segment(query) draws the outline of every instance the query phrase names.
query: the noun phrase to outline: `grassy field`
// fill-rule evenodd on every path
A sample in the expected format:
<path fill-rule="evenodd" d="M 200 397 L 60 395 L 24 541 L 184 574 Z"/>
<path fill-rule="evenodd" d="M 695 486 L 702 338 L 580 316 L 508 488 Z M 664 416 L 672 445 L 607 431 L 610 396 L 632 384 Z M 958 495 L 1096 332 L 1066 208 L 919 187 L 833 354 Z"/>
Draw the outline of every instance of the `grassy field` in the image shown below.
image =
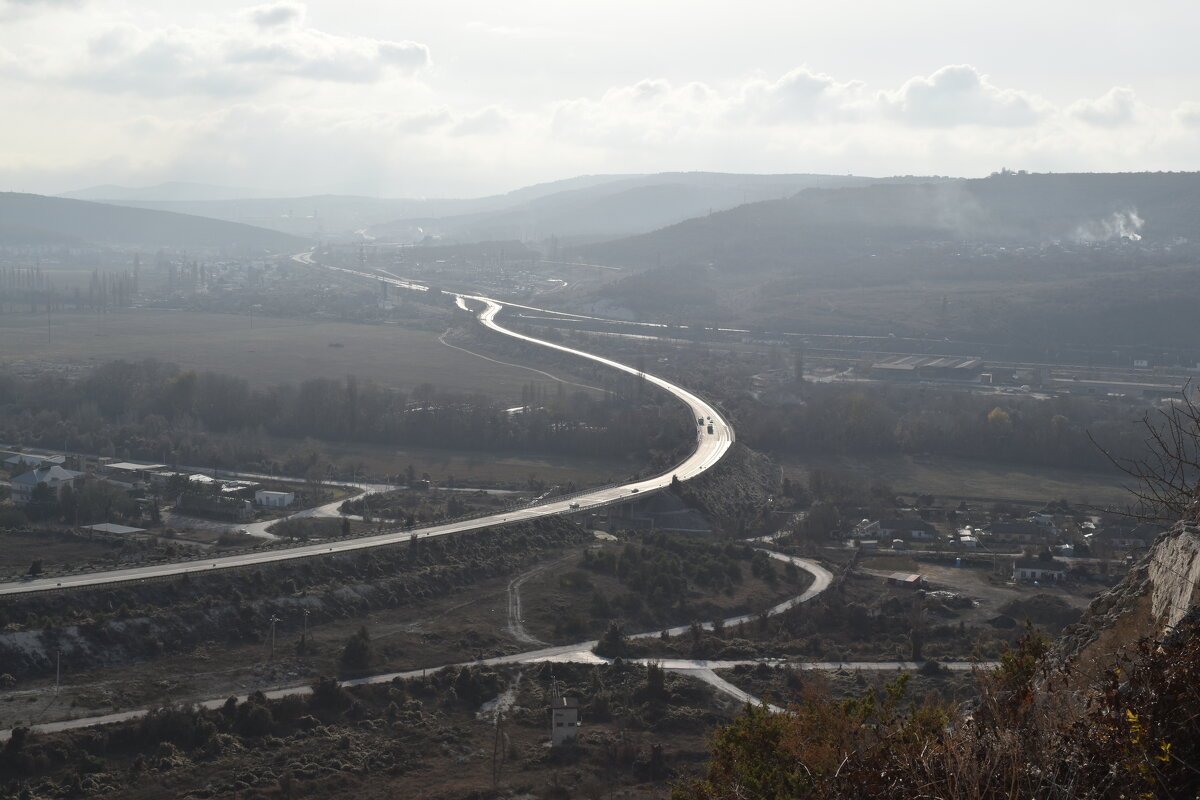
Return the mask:
<path fill-rule="evenodd" d="M 943 501 L 1008 502 L 1042 503 L 1062 498 L 1078 504 L 1102 506 L 1129 503 L 1129 493 L 1123 489 L 1120 475 L 1043 467 L 984 462 L 929 455 L 919 456 L 832 457 L 789 458 L 782 462 L 793 480 L 802 478 L 809 469 L 824 469 L 851 474 L 865 481 L 881 481 L 888 484 L 900 495 L 929 494 Z"/>
<path fill-rule="evenodd" d="M 522 384 L 548 382 L 547 377 L 528 370 L 489 361 L 440 344 L 435 333 L 391 326 L 305 319 L 254 318 L 252 330 L 248 316 L 161 310 L 137 309 L 106 315 L 74 313 L 52 314 L 48 328 L 46 315 L 25 313 L 0 315 L 0 364 L 23 362 L 30 368 L 62 366 L 87 367 L 117 359 L 136 360 L 151 358 L 178 364 L 180 368 L 223 372 L 244 378 L 258 387 L 319 377 L 340 379 L 349 374 L 407 391 L 427 382 L 443 390 L 479 393 L 506 400 L 520 400 Z"/>
<path fill-rule="evenodd" d="M 14 576 L 27 570 L 34 560 L 40 559 L 47 570 L 68 563 L 76 565 L 95 560 L 102 561 L 118 556 L 121 551 L 120 545 L 107 540 L 91 539 L 51 530 L 0 533 L 0 576 Z"/>
<path fill-rule="evenodd" d="M 525 488 L 531 478 L 550 484 L 573 482 L 579 486 L 603 484 L 624 479 L 646 465 L 636 460 L 627 460 L 473 451 L 457 451 L 422 448 L 397 448 L 356 443 L 336 443 L 322 442 L 319 446 L 329 459 L 343 470 L 353 467 L 361 474 L 376 477 L 404 474 L 410 464 L 418 476 L 428 473 L 435 484 L 442 485 L 450 476 L 454 476 L 456 485 L 501 488 Z M 280 453 L 288 448 L 280 446 Z"/>

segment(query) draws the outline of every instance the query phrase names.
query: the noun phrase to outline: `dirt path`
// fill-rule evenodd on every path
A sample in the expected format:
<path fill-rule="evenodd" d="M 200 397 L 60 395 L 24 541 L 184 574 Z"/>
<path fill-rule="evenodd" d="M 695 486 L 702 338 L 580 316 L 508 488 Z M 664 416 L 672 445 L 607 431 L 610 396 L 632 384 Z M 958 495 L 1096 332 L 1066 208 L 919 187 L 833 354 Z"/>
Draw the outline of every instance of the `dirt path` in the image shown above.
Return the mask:
<path fill-rule="evenodd" d="M 532 636 L 524 627 L 521 607 L 520 588 L 529 579 L 539 574 L 548 568 L 573 558 L 575 556 L 566 556 L 554 561 L 542 564 L 516 577 L 509 582 L 507 589 L 507 624 L 505 629 L 513 638 L 522 643 L 531 645 L 546 646 L 547 643 Z"/>
<path fill-rule="evenodd" d="M 755 664 L 763 662 L 780 665 L 789 664 L 796 668 L 830 670 L 906 670 L 919 668 L 922 664 L 915 662 L 791 662 L 765 658 L 733 661 L 718 661 L 675 659 L 635 659 L 631 663 L 655 662 L 667 670 L 696 676 L 718 690 L 743 702 L 758 703 L 757 699 L 715 674 L 714 670 L 728 669 L 741 664 Z M 496 665 L 511 664 L 529 664 L 547 661 L 599 664 L 612 663 L 608 660 L 592 653 L 596 641 L 548 647 L 539 650 L 463 663 Z M 815 561 L 771 552 L 773 558 L 790 561 L 814 576 L 814 583 L 802 594 L 770 609 L 767 615 L 775 615 L 817 596 L 829 586 L 833 575 Z M 139 718 L 149 713 L 150 709 L 142 708 L 107 715 L 42 723 L 31 726 L 35 730 L 46 733 L 88 727 Z M 343 681 L 344 686 L 379 684 L 421 676 L 438 668 L 432 667 L 394 673 L 390 673 Z M 311 685 L 304 684 L 265 690 L 264 694 L 269 699 L 311 694 Z M 970 670 L 981 666 L 974 662 L 951 662 L 942 666 L 955 670 Z M 215 709 L 225 703 L 227 695 L 196 703 L 199 707 Z M 12 729 L 0 731 L 0 743 L 11 737 Z M 751 617 L 740 617 L 724 621 L 728 627 Z M 246 700 L 247 694 L 238 694 L 239 702 Z M 658 635 L 654 632 L 638 636 Z"/>
<path fill-rule="evenodd" d="M 448 330 L 438 337 L 438 341 L 445 346 L 496 364 L 526 370 L 543 376 L 557 382 L 601 393 L 605 391 L 601 388 L 564 379 L 545 371 L 522 365 L 498 360 L 446 341 L 445 336 L 451 332 Z"/>

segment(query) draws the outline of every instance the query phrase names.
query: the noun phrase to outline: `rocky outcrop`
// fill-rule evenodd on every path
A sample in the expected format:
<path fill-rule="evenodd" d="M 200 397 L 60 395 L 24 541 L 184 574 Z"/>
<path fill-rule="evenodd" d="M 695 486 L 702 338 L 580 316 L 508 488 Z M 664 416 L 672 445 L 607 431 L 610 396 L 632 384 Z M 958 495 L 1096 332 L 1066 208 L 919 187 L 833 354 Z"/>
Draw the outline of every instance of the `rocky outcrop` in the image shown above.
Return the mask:
<path fill-rule="evenodd" d="M 1055 644 L 1051 662 L 1065 676 L 1069 686 L 1083 686 L 1098 678 L 1118 662 L 1123 651 L 1145 638 L 1159 639 L 1171 632 L 1194 605 L 1200 601 L 1200 525 L 1182 522 L 1160 536 L 1147 553 L 1118 585 L 1096 598 L 1090 605 L 1079 622 L 1065 630 Z"/>

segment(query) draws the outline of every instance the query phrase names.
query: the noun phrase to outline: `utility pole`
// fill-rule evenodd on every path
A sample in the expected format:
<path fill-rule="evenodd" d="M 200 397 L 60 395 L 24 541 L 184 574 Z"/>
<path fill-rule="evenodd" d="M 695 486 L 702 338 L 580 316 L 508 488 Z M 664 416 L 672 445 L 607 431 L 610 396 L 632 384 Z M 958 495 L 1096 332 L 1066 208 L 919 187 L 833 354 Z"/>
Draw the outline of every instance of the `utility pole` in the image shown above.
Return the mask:
<path fill-rule="evenodd" d="M 297 651 L 298 654 L 303 656 L 308 654 L 307 633 L 307 627 L 310 610 L 306 608 L 302 610 L 303 617 L 302 628 L 302 636 Z"/>
<path fill-rule="evenodd" d="M 281 620 L 277 616 L 273 614 L 270 619 L 271 628 L 270 633 L 270 655 L 269 660 L 273 661 L 275 648 L 275 624 Z"/>

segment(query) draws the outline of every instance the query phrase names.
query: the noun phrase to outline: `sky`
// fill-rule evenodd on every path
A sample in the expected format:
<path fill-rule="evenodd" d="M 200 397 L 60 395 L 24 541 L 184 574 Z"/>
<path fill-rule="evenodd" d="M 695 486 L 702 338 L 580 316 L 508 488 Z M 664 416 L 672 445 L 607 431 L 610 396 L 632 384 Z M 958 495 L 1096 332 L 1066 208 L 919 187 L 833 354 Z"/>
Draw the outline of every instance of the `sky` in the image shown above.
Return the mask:
<path fill-rule="evenodd" d="M 422 3 L 346 0 L 255 4 L 214 0 L 0 0 L 0 191 L 63 192 L 104 183 L 142 187 L 166 181 L 202 182 L 288 196 L 328 193 L 394 197 L 477 196 L 582 174 L 676 171 L 980 176 L 1005 168 L 1044 171 L 1200 170 L 1200 50 L 1194 43 L 1200 4 L 1167 0 L 1138 4 L 1100 0 L 918 0 L 682 2 L 677 0 L 444 0 Z"/>

